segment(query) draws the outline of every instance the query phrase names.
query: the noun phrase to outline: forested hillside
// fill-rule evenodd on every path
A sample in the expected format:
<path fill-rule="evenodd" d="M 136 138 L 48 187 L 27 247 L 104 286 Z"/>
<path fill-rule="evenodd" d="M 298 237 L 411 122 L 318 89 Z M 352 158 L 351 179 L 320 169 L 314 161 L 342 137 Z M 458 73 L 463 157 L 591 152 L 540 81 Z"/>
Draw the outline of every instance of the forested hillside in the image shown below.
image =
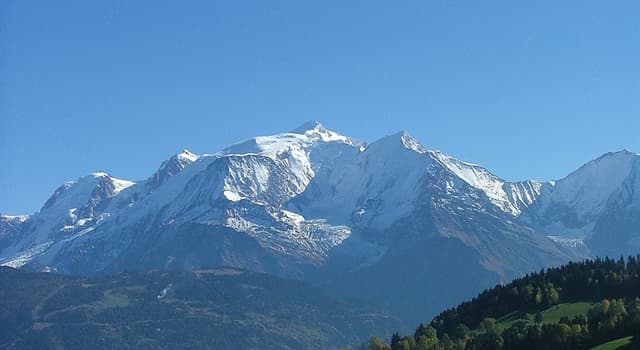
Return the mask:
<path fill-rule="evenodd" d="M 336 348 L 342 344 L 359 344 L 378 331 L 388 334 L 400 325 L 396 319 L 381 311 L 362 305 L 336 298 L 298 281 L 285 280 L 268 275 L 228 268 L 188 271 L 157 271 L 124 273 L 112 276 L 83 278 L 63 276 L 49 273 L 30 273 L 0 266 L 0 349 L 276 349 L 319 349 Z"/>
<path fill-rule="evenodd" d="M 412 335 L 402 338 L 396 333 L 388 343 L 374 337 L 368 345 L 369 349 L 415 350 L 434 349 L 550 349 L 567 350 L 589 349 L 612 340 L 621 339 L 606 349 L 640 349 L 640 263 L 638 257 L 630 257 L 626 260 L 598 259 L 575 263 L 545 270 L 519 278 L 506 285 L 499 285 L 483 292 L 473 299 L 438 315 L 429 324 L 421 324 Z"/>

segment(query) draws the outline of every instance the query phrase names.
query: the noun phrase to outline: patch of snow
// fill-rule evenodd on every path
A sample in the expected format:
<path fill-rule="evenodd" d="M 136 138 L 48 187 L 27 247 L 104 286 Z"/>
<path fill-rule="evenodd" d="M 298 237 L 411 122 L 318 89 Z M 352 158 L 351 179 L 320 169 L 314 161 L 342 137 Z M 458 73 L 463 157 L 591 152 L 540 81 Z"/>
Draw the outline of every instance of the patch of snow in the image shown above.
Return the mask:
<path fill-rule="evenodd" d="M 2 260 L 0 260 L 0 266 L 8 266 L 14 268 L 19 268 L 23 266 L 32 260 L 36 256 L 41 253 L 47 250 L 54 242 L 53 241 L 49 241 L 37 245 L 28 249 L 19 252 L 13 256 Z"/>
<path fill-rule="evenodd" d="M 185 160 L 192 163 L 193 162 L 195 162 L 200 156 L 189 151 L 190 150 L 184 149 L 181 153 L 177 154 L 176 157 L 182 160 Z"/>
<path fill-rule="evenodd" d="M 298 225 L 302 224 L 305 220 L 303 216 L 291 211 L 290 211 L 282 209 L 278 212 L 281 214 L 278 218 L 290 224 L 294 225 Z"/>
<path fill-rule="evenodd" d="M 114 186 L 114 190 L 115 194 L 116 194 L 127 188 L 128 188 L 136 184 L 136 182 L 110 177 L 111 181 Z"/>
<path fill-rule="evenodd" d="M 171 290 L 173 286 L 174 285 L 170 284 L 163 288 L 157 296 L 157 299 L 160 300 L 166 297 L 170 290 Z"/>
<path fill-rule="evenodd" d="M 236 202 L 241 200 L 245 198 L 241 196 L 235 192 L 227 190 L 225 190 L 224 189 L 223 194 L 228 200 L 235 202 Z"/>
<path fill-rule="evenodd" d="M 22 223 L 28 220 L 30 216 L 28 215 L 8 215 L 0 214 L 0 220 L 15 222 Z"/>
<path fill-rule="evenodd" d="M 576 248 L 581 247 L 585 245 L 584 240 L 583 238 L 570 238 L 561 236 L 553 235 L 548 235 L 546 237 L 558 244 L 565 247 L 572 248 Z"/>
<path fill-rule="evenodd" d="M 86 223 L 91 221 L 93 219 L 87 218 L 82 218 L 84 219 L 80 219 L 76 221 L 76 225 L 78 226 L 82 226 L 86 225 Z"/>

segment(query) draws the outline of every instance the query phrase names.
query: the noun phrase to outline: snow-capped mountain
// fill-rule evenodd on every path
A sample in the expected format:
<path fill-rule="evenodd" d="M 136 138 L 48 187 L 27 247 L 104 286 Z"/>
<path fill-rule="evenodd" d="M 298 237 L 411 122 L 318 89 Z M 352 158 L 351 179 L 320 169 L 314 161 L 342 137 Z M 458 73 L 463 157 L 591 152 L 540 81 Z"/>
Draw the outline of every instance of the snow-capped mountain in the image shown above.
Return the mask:
<path fill-rule="evenodd" d="M 595 243 L 612 252 L 640 251 L 637 231 L 639 195 L 638 155 L 626 152 L 605 155 L 559 181 L 544 183 L 535 181 L 507 182 L 482 167 L 427 148 L 406 133 L 393 134 L 367 145 L 326 128 L 315 121 L 285 133 L 253 138 L 212 154 L 196 155 L 186 150 L 166 160 L 147 180 L 127 181 L 99 172 L 62 185 L 36 214 L 26 217 L 0 216 L 0 264 L 31 269 L 86 274 L 141 268 L 186 268 L 227 265 L 311 280 L 348 294 L 395 301 L 393 307 L 416 317 L 455 303 L 492 284 L 536 269 L 591 255 L 589 248 Z M 380 278 L 402 287 L 387 291 L 378 287 Z M 414 308 L 418 299 L 424 309 Z"/>
<path fill-rule="evenodd" d="M 542 188 L 540 198 L 536 201 L 523 213 L 521 220 L 532 226 L 542 233 L 568 239 L 585 240 L 594 254 L 603 255 L 637 254 L 640 250 L 640 182 L 640 155 L 624 150 L 616 153 L 608 153 L 586 164 L 566 177 Z"/>

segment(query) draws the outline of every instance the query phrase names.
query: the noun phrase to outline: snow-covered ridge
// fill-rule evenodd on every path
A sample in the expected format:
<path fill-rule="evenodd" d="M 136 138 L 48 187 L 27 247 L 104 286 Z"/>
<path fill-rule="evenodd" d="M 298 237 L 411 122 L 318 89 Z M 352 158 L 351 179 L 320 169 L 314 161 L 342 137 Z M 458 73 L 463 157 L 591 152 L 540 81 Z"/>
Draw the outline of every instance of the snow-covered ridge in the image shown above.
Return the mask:
<path fill-rule="evenodd" d="M 260 155 L 274 157 L 287 151 L 300 152 L 306 151 L 310 148 L 319 143 L 338 142 L 350 145 L 355 143 L 352 139 L 338 133 L 326 129 L 323 125 L 318 122 L 309 122 L 291 132 L 267 136 L 259 136 L 231 146 L 218 153 L 219 156 L 240 155 Z"/>
<path fill-rule="evenodd" d="M 479 165 L 458 160 L 439 151 L 430 151 L 429 153 L 439 162 L 461 179 L 471 186 L 484 192 L 491 202 L 510 215 L 519 216 L 523 209 L 530 205 L 539 197 L 542 184 L 541 182 L 529 180 L 522 182 L 507 182 L 498 177 Z"/>
<path fill-rule="evenodd" d="M 136 182 L 115 178 L 104 172 L 96 172 L 73 181 L 68 181 L 58 188 L 52 197 L 46 202 L 40 213 L 47 212 L 52 212 L 57 215 L 60 210 L 66 211 L 72 208 L 78 208 L 85 204 L 88 199 L 95 195 L 107 198 L 113 197 L 125 189 L 134 185 Z M 97 189 L 104 193 L 96 193 Z"/>
<path fill-rule="evenodd" d="M 201 158 L 201 156 L 193 153 L 186 149 L 175 155 L 162 163 L 157 171 L 146 181 L 146 186 L 153 189 L 156 188 L 173 176 L 179 173 L 196 161 Z"/>
<path fill-rule="evenodd" d="M 631 174 L 634 164 L 640 161 L 640 156 L 627 150 L 608 153 L 584 165 L 561 180 L 556 181 L 553 192 L 549 197 L 549 201 L 579 208 L 578 213 L 581 216 L 589 215 L 601 211 L 611 196 Z"/>

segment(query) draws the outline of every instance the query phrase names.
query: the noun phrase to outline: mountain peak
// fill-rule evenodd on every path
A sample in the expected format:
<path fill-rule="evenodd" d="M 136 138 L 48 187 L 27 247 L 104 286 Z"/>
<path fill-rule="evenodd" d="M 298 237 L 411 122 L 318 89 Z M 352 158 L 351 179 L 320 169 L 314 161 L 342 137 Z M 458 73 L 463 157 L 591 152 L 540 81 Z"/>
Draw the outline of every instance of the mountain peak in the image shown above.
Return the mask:
<path fill-rule="evenodd" d="M 180 172 L 200 158 L 200 156 L 191 152 L 187 149 L 185 149 L 181 152 L 176 154 L 162 163 L 157 171 L 151 176 L 149 184 L 153 189 L 164 183 L 169 178 Z"/>
<path fill-rule="evenodd" d="M 97 171 L 90 174 L 89 177 L 96 178 L 110 177 L 111 176 L 107 173 L 103 171 Z"/>
<path fill-rule="evenodd" d="M 411 136 L 407 131 L 403 131 L 401 134 L 401 139 L 402 143 L 405 147 L 418 153 L 426 153 L 427 151 L 425 147 L 423 146 L 419 140 Z"/>
<path fill-rule="evenodd" d="M 577 170 L 576 172 L 588 168 L 592 166 L 604 166 L 608 168 L 614 167 L 612 168 L 626 167 L 634 161 L 639 155 L 626 149 L 618 151 L 606 153 L 595 159 L 587 163 Z"/>
<path fill-rule="evenodd" d="M 190 161 L 188 162 L 193 162 L 199 158 L 200 156 L 196 154 L 193 153 L 187 149 L 185 149 L 180 153 L 176 154 L 175 157 L 179 159 L 184 159 Z"/>
<path fill-rule="evenodd" d="M 311 120 L 304 123 L 291 131 L 292 133 L 303 134 L 304 134 L 310 131 L 326 132 L 327 130 L 322 123 L 316 120 Z"/>
<path fill-rule="evenodd" d="M 637 153 L 625 148 L 619 151 L 613 152 L 610 153 L 617 156 L 630 157 L 635 157 L 640 155 L 640 154 Z"/>
<path fill-rule="evenodd" d="M 633 156 L 637 155 L 636 153 L 629 150 L 625 148 L 626 149 L 623 149 L 618 151 L 608 152 L 597 158 L 597 159 L 609 157 L 616 157 Z"/>
<path fill-rule="evenodd" d="M 589 217 L 594 217 L 604 209 L 610 199 L 617 193 L 633 172 L 639 158 L 637 154 L 626 150 L 606 153 L 580 167 L 561 180 L 556 181 L 553 191 L 546 199 L 545 207 L 557 204 L 574 207 L 577 219 L 587 222 Z"/>
<path fill-rule="evenodd" d="M 426 153 L 427 151 L 425 147 L 420 143 L 420 141 L 410 135 L 409 135 L 407 131 L 401 131 L 381 138 L 368 146 L 368 148 L 373 147 L 375 148 L 379 147 L 391 149 L 409 150 L 418 153 Z"/>

